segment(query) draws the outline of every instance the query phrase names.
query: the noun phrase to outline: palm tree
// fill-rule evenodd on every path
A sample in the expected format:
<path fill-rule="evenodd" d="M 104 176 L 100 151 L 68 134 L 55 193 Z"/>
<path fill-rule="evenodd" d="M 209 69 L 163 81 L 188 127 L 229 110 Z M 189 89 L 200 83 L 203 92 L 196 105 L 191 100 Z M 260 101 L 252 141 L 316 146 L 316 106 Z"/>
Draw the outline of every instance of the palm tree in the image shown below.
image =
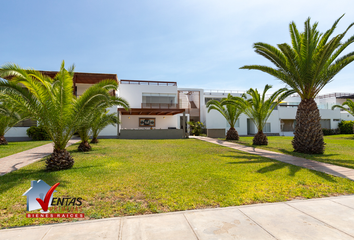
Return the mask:
<path fill-rule="evenodd" d="M 336 108 L 339 108 L 345 111 L 346 111 L 353 116 L 354 116 L 354 103 L 351 99 L 347 99 L 344 103 L 341 104 L 343 105 L 336 105 L 332 106 L 332 110 Z M 353 126 L 353 133 L 354 131 L 354 124 Z M 345 107 L 346 106 L 348 107 Z"/>
<path fill-rule="evenodd" d="M 21 121 L 26 119 L 27 117 L 22 114 L 16 110 L 13 106 L 10 105 L 5 103 L 1 103 L 0 106 L 0 145 L 6 145 L 8 144 L 6 139 L 4 136 L 7 131 Z"/>
<path fill-rule="evenodd" d="M 117 89 L 118 83 L 114 80 L 104 80 L 90 87 L 77 99 L 73 94 L 73 85 L 74 65 L 66 71 L 63 60 L 60 70 L 54 78 L 44 75 L 37 71 L 32 69 L 23 69 L 14 64 L 9 64 L 5 65 L 0 68 L 0 78 L 8 78 L 11 80 L 0 80 L 0 91 L 4 92 L 3 97 L 7 103 L 11 104 L 31 118 L 38 121 L 45 129 L 54 143 L 54 149 L 52 154 L 46 161 L 46 168 L 49 170 L 58 170 L 71 168 L 74 164 L 74 160 L 66 150 L 66 145 L 80 125 L 87 119 L 91 112 L 93 112 L 103 104 L 108 104 L 111 98 L 109 91 Z"/>
<path fill-rule="evenodd" d="M 101 115 L 103 111 L 106 112 L 106 108 L 108 108 L 114 106 L 121 106 L 125 108 L 127 110 L 129 110 L 129 103 L 124 99 L 120 97 L 112 96 L 111 96 L 108 102 L 106 102 L 98 106 L 97 105 L 96 111 L 89 113 L 86 118 L 84 122 L 83 121 L 77 130 L 82 141 L 78 147 L 78 150 L 83 152 L 90 151 L 92 147 L 89 145 L 88 141 L 91 135 L 96 134 L 96 141 L 97 139 L 98 133 L 103 130 L 104 127 L 108 125 L 109 124 L 108 122 L 105 126 L 99 125 L 101 126 L 95 126 L 96 124 L 100 124 L 99 119 L 98 119 Z M 93 127 L 97 131 L 93 132 Z M 97 129 L 97 127 L 102 128 L 102 129 Z"/>
<path fill-rule="evenodd" d="M 268 145 L 268 141 L 267 136 L 262 132 L 268 119 L 275 108 L 287 97 L 294 93 L 295 91 L 282 88 L 273 93 L 267 100 L 266 97 L 266 93 L 272 86 L 266 84 L 262 96 L 257 89 L 250 89 L 240 97 L 232 97 L 234 98 L 225 102 L 234 104 L 241 107 L 244 111 L 244 112 L 251 120 L 255 125 L 258 131 L 253 140 L 253 145 Z M 247 97 L 250 96 L 250 98 Z"/>
<path fill-rule="evenodd" d="M 90 143 L 98 143 L 98 136 L 100 133 L 106 126 L 111 125 L 115 126 L 119 123 L 117 115 L 113 113 L 109 114 L 106 112 L 98 112 L 98 114 L 96 114 L 94 119 L 92 123 L 91 129 L 92 133 L 92 139 Z"/>
<path fill-rule="evenodd" d="M 230 94 L 228 94 L 227 98 L 223 98 L 220 102 L 216 100 L 212 100 L 208 101 L 206 105 L 208 109 L 208 114 L 211 110 L 215 110 L 221 113 L 222 115 L 226 120 L 230 126 L 230 128 L 227 133 L 226 139 L 229 140 L 239 140 L 239 136 L 237 131 L 235 128 L 236 121 L 237 121 L 240 115 L 243 111 L 240 107 L 234 103 L 231 104 L 226 102 L 233 99 L 233 96 Z"/>
<path fill-rule="evenodd" d="M 258 65 L 243 66 L 241 69 L 253 69 L 262 71 L 271 75 L 284 82 L 298 93 L 301 98 L 301 102 L 298 107 L 296 117 L 295 135 L 292 142 L 295 152 L 308 153 L 324 153 L 324 146 L 323 135 L 320 123 L 320 114 L 316 103 L 314 99 L 327 83 L 331 82 L 336 74 L 354 60 L 354 52 L 352 52 L 340 57 L 339 56 L 350 44 L 354 42 L 354 36 L 350 37 L 347 41 L 341 42 L 347 32 L 353 25 L 352 23 L 342 34 L 339 34 L 330 39 L 339 21 L 344 15 L 333 24 L 333 26 L 323 34 L 317 30 L 318 22 L 310 26 L 310 17 L 305 23 L 304 32 L 300 33 L 293 21 L 289 24 L 292 47 L 286 43 L 280 44 L 275 47 L 268 44 L 259 42 L 254 44 L 255 52 L 268 59 L 276 66 L 275 68 Z"/>

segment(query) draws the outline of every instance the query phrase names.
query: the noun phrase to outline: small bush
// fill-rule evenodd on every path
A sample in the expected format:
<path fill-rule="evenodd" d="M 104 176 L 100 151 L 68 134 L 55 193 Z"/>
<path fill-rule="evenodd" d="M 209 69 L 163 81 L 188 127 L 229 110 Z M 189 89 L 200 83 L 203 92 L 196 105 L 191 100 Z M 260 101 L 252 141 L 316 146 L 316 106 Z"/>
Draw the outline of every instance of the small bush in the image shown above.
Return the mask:
<path fill-rule="evenodd" d="M 341 134 L 353 134 L 353 129 L 354 121 L 346 121 L 342 120 L 338 125 Z"/>
<path fill-rule="evenodd" d="M 203 123 L 198 121 L 198 122 L 191 121 L 187 123 L 189 124 L 187 125 L 190 125 L 190 130 L 191 134 L 196 136 L 200 136 L 200 134 L 204 131 L 202 130 L 206 128 L 205 127 Z"/>
<path fill-rule="evenodd" d="M 33 140 L 37 141 L 46 140 L 50 140 L 50 137 L 43 127 L 39 126 L 31 126 L 31 127 L 27 129 L 27 135 Z"/>
<path fill-rule="evenodd" d="M 323 128 L 322 131 L 323 131 L 323 135 L 335 135 L 340 134 L 340 130 L 339 128 L 335 129 L 331 129 Z"/>

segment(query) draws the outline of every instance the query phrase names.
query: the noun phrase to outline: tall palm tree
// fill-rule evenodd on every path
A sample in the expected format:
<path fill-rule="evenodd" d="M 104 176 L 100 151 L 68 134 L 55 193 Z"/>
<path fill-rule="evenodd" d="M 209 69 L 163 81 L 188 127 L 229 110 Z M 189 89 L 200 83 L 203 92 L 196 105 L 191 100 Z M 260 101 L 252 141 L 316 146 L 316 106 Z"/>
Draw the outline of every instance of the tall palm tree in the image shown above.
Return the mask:
<path fill-rule="evenodd" d="M 271 61 L 275 66 L 275 68 L 258 65 L 250 65 L 241 67 L 241 69 L 253 69 L 262 71 L 271 75 L 277 78 L 285 83 L 297 92 L 301 98 L 301 102 L 297 110 L 294 137 L 292 142 L 294 151 L 304 153 L 324 153 L 324 146 L 323 135 L 320 123 L 320 114 L 316 103 L 314 99 L 323 88 L 327 84 L 332 81 L 336 74 L 354 60 L 354 51 L 343 56 L 339 57 L 348 46 L 354 42 L 354 36 L 350 37 L 347 41 L 343 42 L 342 41 L 348 31 L 353 25 L 353 23 L 342 33 L 330 38 L 343 14 L 332 26 L 332 27 L 323 34 L 317 30 L 318 23 L 310 24 L 310 17 L 305 22 L 304 32 L 299 32 L 295 23 L 291 22 L 289 26 L 292 43 L 291 46 L 286 43 L 278 44 L 277 47 L 264 43 L 259 42 L 254 44 L 255 52 Z"/>
<path fill-rule="evenodd" d="M 54 143 L 54 149 L 52 154 L 46 161 L 46 168 L 49 170 L 58 170 L 70 168 L 74 165 L 74 160 L 66 150 L 66 145 L 73 135 L 76 129 L 88 118 L 89 114 L 97 109 L 100 105 L 109 103 L 111 97 L 109 91 L 117 89 L 118 83 L 114 80 L 104 80 L 90 87 L 77 99 L 73 94 L 73 87 L 74 65 L 66 71 L 63 60 L 60 70 L 53 79 L 33 69 L 24 69 L 14 64 L 6 64 L 0 68 L 0 77 L 11 79 L 9 80 L 0 80 L 0 91 L 4 92 L 3 97 L 7 103 L 11 104 L 31 118 L 38 121 L 45 129 Z"/>
<path fill-rule="evenodd" d="M 117 114 L 113 113 L 109 114 L 106 112 L 98 112 L 98 114 L 96 114 L 94 119 L 92 123 L 91 129 L 92 133 L 92 139 L 90 143 L 98 143 L 98 136 L 100 133 L 106 126 L 111 125 L 115 126 L 119 123 L 118 119 Z"/>
<path fill-rule="evenodd" d="M 347 99 L 344 103 L 341 104 L 343 105 L 336 105 L 332 106 L 332 110 L 336 108 L 339 108 L 345 111 L 346 111 L 353 116 L 354 116 L 354 103 L 351 99 Z M 353 126 L 353 133 L 354 131 L 354 124 Z"/>
<path fill-rule="evenodd" d="M 9 104 L 3 103 L 1 103 L 0 106 L 0 145 L 6 145 L 8 144 L 6 139 L 4 136 L 7 131 L 21 121 L 26 119 L 28 117 L 18 112 L 14 107 Z"/>
<path fill-rule="evenodd" d="M 239 136 L 237 130 L 235 129 L 235 125 L 240 115 L 243 111 L 237 104 L 233 103 L 228 103 L 228 101 L 233 99 L 233 96 L 230 94 L 228 94 L 227 98 L 222 98 L 221 101 L 216 100 L 212 100 L 208 101 L 206 105 L 208 109 L 208 114 L 211 110 L 215 110 L 221 113 L 222 115 L 226 120 L 230 126 L 230 128 L 227 133 L 226 138 L 228 140 L 239 140 Z"/>
<path fill-rule="evenodd" d="M 268 141 L 267 136 L 262 132 L 265 126 L 268 119 L 275 108 L 287 97 L 294 93 L 295 91 L 282 88 L 273 93 L 269 98 L 266 98 L 266 92 L 273 86 L 269 85 L 266 85 L 261 96 L 257 89 L 250 89 L 240 97 L 235 97 L 226 103 L 233 103 L 238 106 L 244 109 L 244 113 L 248 116 L 255 125 L 257 129 L 257 133 L 253 139 L 253 145 L 268 145 Z"/>

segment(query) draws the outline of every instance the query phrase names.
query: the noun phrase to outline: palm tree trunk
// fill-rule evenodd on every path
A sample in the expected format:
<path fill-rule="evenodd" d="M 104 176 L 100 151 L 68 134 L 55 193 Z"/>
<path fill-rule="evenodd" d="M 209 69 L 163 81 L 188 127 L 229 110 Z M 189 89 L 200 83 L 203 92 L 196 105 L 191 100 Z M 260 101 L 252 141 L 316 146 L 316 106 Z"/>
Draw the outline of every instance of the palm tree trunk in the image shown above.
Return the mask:
<path fill-rule="evenodd" d="M 60 150 L 54 149 L 53 153 L 51 154 L 49 158 L 46 159 L 46 169 L 50 171 L 55 171 L 59 170 L 68 169 L 72 167 L 74 163 L 74 161 L 69 152 L 65 149 Z"/>
<path fill-rule="evenodd" d="M 4 136 L 0 136 L 0 145 L 8 145 L 8 143 L 5 137 Z"/>
<path fill-rule="evenodd" d="M 296 123 L 294 135 L 294 139 L 292 141 L 293 147 L 295 152 L 314 154 L 324 154 L 325 144 L 323 138 L 323 133 L 320 122 L 321 117 L 316 103 L 314 99 L 303 99 L 299 105 L 297 110 L 296 117 Z"/>
<path fill-rule="evenodd" d="M 253 145 L 268 145 L 268 141 L 267 137 L 263 132 L 261 129 L 260 132 L 259 130 L 255 136 L 254 135 L 253 141 Z"/>
<path fill-rule="evenodd" d="M 226 140 L 239 140 L 239 136 L 237 130 L 234 128 L 230 128 L 227 133 Z"/>
<path fill-rule="evenodd" d="M 90 143 L 94 143 L 95 144 L 99 142 L 97 138 L 95 137 L 93 137 Z"/>
<path fill-rule="evenodd" d="M 84 152 L 90 151 L 92 148 L 88 142 L 89 141 L 82 141 L 79 146 L 78 149 L 79 151 Z"/>

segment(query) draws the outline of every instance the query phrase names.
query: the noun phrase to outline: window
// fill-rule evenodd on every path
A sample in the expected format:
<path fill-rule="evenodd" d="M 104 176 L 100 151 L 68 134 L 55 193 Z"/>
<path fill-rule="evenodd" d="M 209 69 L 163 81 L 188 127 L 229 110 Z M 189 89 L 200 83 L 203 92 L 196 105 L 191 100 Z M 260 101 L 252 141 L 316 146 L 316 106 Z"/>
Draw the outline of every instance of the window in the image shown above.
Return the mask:
<path fill-rule="evenodd" d="M 205 103 L 206 103 L 211 100 L 216 100 L 220 102 L 221 100 L 221 98 L 213 98 L 207 97 L 209 98 L 205 98 Z"/>
<path fill-rule="evenodd" d="M 266 123 L 264 127 L 263 132 L 270 133 L 271 131 L 271 124 L 270 123 Z"/>
<path fill-rule="evenodd" d="M 282 119 L 281 122 L 281 131 L 286 132 L 293 132 L 295 128 L 295 124 L 296 124 L 295 120 L 286 120 Z"/>
<path fill-rule="evenodd" d="M 320 120 L 321 128 L 331 129 L 329 128 L 331 128 L 330 125 L 330 119 L 322 119 Z"/>
<path fill-rule="evenodd" d="M 26 119 L 28 120 L 24 120 L 16 124 L 14 127 L 26 127 L 37 126 L 37 121 L 32 120 L 30 119 Z"/>

